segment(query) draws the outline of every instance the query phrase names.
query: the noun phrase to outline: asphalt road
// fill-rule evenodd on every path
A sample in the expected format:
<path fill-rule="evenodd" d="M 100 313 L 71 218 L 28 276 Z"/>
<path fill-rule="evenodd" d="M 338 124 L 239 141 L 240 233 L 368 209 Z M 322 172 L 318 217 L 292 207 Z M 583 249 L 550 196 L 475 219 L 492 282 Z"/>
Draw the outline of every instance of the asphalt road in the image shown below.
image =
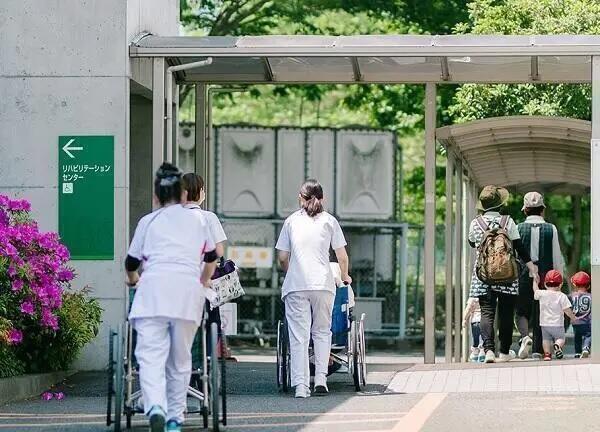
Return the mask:
<path fill-rule="evenodd" d="M 419 399 L 419 395 L 405 396 L 386 394 L 386 388 L 398 368 L 403 368 L 411 365 L 373 365 L 369 374 L 370 383 L 363 393 L 356 394 L 350 376 L 342 373 L 329 378 L 331 395 L 324 397 L 313 397 L 303 400 L 294 399 L 292 394 L 279 393 L 275 381 L 275 369 L 273 363 L 255 362 L 228 363 L 228 404 L 229 418 L 228 431 L 288 431 L 373 430 L 390 429 L 401 416 Z M 106 376 L 101 373 L 79 373 L 57 388 L 65 392 L 66 398 L 62 400 L 43 401 L 38 398 L 16 402 L 0 407 L 0 431 L 109 431 L 104 422 Z M 188 417 L 186 430 L 200 430 L 201 422 L 199 415 Z M 133 430 L 147 430 L 144 416 L 134 416 Z"/>
<path fill-rule="evenodd" d="M 320 431 L 456 432 L 485 430 L 484 423 L 492 424 L 494 430 L 524 431 L 529 430 L 600 430 L 600 394 L 512 393 L 493 392 L 475 393 L 448 393 L 406 394 L 389 392 L 387 386 L 398 371 L 408 368 L 412 364 L 387 363 L 370 366 L 369 384 L 364 392 L 356 393 L 348 375 L 335 375 L 330 378 L 330 395 L 299 400 L 277 391 L 273 363 L 257 362 L 228 363 L 228 390 L 229 422 L 227 430 L 234 432 L 267 431 L 315 432 Z M 67 395 L 63 401 L 43 401 L 38 398 L 13 403 L 0 407 L 0 432 L 5 431 L 72 431 L 91 432 L 112 430 L 104 424 L 106 377 L 100 373 L 79 373 L 66 381 L 60 388 Z M 189 417 L 185 431 L 203 430 L 198 415 Z M 147 431 L 145 419 L 139 415 L 134 418 L 133 431 Z"/>

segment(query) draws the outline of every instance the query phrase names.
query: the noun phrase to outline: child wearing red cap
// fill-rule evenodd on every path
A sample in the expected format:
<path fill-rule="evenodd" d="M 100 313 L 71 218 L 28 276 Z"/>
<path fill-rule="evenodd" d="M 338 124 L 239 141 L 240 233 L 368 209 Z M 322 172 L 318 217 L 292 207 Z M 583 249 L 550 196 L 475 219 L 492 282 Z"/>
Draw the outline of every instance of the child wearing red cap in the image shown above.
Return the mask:
<path fill-rule="evenodd" d="M 571 301 L 573 305 L 573 312 L 577 318 L 572 323 L 574 332 L 575 358 L 586 358 L 590 356 L 591 338 L 591 295 L 590 291 L 591 279 L 589 275 L 582 271 L 575 274 L 570 280 L 575 291 L 571 295 Z"/>
<path fill-rule="evenodd" d="M 544 361 L 549 361 L 552 359 L 551 354 L 553 347 L 556 359 L 563 359 L 563 353 L 562 349 L 565 343 L 564 315 L 569 316 L 572 320 L 576 318 L 571 308 L 571 303 L 566 295 L 560 291 L 564 280 L 561 273 L 555 270 L 550 270 L 546 275 L 544 281 L 546 290 L 540 290 L 538 284 L 534 282 L 533 286 L 534 292 L 534 299 L 539 300 L 540 308 L 540 324 L 542 332 L 542 342 L 544 353 Z"/>

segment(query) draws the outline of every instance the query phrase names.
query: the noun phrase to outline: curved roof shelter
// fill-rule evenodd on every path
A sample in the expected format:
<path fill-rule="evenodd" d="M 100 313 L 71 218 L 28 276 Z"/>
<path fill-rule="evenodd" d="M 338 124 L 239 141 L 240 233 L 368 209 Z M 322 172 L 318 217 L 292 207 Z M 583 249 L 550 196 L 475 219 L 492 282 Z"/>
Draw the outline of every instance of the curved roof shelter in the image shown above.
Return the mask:
<path fill-rule="evenodd" d="M 438 128 L 435 137 L 451 152 L 460 158 L 477 185 L 494 184 L 510 187 L 514 190 L 523 191 L 535 189 L 545 192 L 572 194 L 583 194 L 589 192 L 590 180 L 590 154 L 591 122 L 567 118 L 536 116 L 510 116 L 491 118 Z"/>

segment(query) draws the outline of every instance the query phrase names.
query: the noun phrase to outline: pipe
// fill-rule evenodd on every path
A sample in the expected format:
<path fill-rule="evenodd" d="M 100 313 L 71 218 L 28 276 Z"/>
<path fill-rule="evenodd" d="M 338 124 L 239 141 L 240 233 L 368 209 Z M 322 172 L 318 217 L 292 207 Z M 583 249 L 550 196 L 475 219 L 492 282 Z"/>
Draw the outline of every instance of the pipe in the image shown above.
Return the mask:
<path fill-rule="evenodd" d="M 172 120 L 173 114 L 173 73 L 175 72 L 197 68 L 203 67 L 212 64 L 212 57 L 208 57 L 207 59 L 190 63 L 168 67 L 166 71 L 166 148 L 167 160 L 174 162 L 173 155 L 178 153 L 173 149 L 173 124 Z"/>

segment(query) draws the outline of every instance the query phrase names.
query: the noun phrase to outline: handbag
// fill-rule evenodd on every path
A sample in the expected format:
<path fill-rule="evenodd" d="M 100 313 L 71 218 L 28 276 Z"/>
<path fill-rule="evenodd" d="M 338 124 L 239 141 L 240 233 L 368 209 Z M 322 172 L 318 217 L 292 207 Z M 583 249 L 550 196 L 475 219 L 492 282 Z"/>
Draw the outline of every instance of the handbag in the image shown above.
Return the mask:
<path fill-rule="evenodd" d="M 240 297 L 245 294 L 240 282 L 235 263 L 230 260 L 224 260 L 222 257 L 211 279 L 211 285 L 216 294 L 210 301 L 211 310 Z"/>

